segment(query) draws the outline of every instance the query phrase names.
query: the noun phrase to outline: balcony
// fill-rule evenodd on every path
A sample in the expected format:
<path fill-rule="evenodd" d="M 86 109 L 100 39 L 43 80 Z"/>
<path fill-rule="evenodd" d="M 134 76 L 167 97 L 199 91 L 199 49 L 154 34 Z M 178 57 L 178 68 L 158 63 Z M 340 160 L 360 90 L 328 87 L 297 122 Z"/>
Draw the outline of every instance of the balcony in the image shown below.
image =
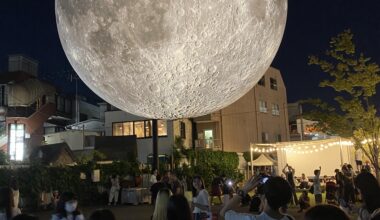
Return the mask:
<path fill-rule="evenodd" d="M 220 139 L 197 139 L 196 142 L 196 149 L 205 149 L 218 150 L 222 150 L 222 140 Z"/>
<path fill-rule="evenodd" d="M 7 109 L 7 117 L 28 117 L 32 115 L 36 110 L 36 103 L 32 103 L 31 105 L 27 106 L 9 106 Z"/>

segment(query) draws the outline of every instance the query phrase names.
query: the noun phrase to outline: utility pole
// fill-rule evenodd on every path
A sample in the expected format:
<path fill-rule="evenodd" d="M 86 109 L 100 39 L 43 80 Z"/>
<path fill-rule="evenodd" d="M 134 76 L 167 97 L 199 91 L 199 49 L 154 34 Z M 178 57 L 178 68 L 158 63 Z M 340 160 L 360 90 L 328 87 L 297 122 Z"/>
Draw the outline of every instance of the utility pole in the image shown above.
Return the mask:
<path fill-rule="evenodd" d="M 78 77 L 75 77 L 75 82 L 76 92 L 75 96 L 76 104 L 76 124 L 79 123 L 79 107 L 78 92 Z"/>
<path fill-rule="evenodd" d="M 75 72 L 73 73 L 69 73 L 70 75 L 70 82 L 74 82 L 72 81 L 75 80 L 75 122 L 76 124 L 79 123 L 80 119 L 79 116 L 80 118 L 79 110 L 79 106 L 78 89 L 78 81 L 79 77 L 77 75 L 73 75 L 75 74 Z"/>
<path fill-rule="evenodd" d="M 302 106 L 303 105 L 299 104 L 300 119 L 301 129 L 300 140 L 303 141 L 304 130 L 303 121 L 303 115 Z"/>

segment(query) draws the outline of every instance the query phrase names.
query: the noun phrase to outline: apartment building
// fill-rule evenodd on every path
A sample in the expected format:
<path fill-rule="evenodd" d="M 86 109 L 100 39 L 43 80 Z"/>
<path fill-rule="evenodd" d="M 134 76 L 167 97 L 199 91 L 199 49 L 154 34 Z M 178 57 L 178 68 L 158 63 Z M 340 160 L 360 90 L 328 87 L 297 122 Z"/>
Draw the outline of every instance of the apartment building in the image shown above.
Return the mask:
<path fill-rule="evenodd" d="M 271 143 L 285 141 L 289 141 L 289 137 L 287 103 L 286 89 L 280 71 L 274 68 L 270 67 L 266 72 L 257 85 L 241 98 L 234 103 L 218 111 L 211 114 L 193 119 L 196 124 L 196 130 L 197 134 L 196 141 L 196 147 L 218 149 L 226 151 L 242 152 L 250 150 L 250 143 Z"/>
<path fill-rule="evenodd" d="M 249 151 L 250 143 L 269 143 L 285 141 L 289 141 L 289 136 L 286 89 L 282 79 L 280 71 L 274 68 L 269 68 L 259 83 L 246 94 L 236 102 L 225 108 L 211 114 L 195 118 L 172 120 L 158 120 L 158 146 L 159 154 L 171 155 L 175 137 L 181 137 L 184 141 L 184 146 L 190 148 L 222 150 L 227 151 L 240 152 Z M 152 153 L 152 130 L 151 120 L 137 116 L 124 112 L 112 107 L 110 110 L 105 112 L 105 132 L 106 136 L 122 136 L 135 135 L 137 139 L 138 160 L 142 162 L 147 162 L 149 157 Z"/>

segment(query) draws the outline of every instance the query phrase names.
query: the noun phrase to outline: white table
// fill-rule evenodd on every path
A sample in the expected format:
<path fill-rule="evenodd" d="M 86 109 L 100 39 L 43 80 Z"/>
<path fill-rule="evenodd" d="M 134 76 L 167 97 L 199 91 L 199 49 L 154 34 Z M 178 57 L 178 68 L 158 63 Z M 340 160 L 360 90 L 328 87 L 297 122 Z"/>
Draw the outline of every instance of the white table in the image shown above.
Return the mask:
<path fill-rule="evenodd" d="M 121 194 L 121 202 L 122 204 L 126 203 L 130 203 L 131 204 L 136 205 L 144 203 L 149 203 L 150 201 L 150 193 L 148 189 L 146 188 L 123 188 Z"/>

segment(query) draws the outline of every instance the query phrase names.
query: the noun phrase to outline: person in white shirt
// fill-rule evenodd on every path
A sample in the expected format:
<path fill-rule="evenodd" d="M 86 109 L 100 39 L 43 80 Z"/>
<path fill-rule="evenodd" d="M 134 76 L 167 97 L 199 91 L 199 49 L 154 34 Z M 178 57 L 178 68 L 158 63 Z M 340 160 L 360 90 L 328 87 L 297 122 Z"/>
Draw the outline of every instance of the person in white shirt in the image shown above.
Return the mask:
<path fill-rule="evenodd" d="M 206 189 L 205 190 L 205 185 L 203 179 L 199 176 L 194 176 L 193 179 L 193 191 L 192 189 L 193 197 L 192 205 L 194 208 L 193 210 L 194 220 L 210 220 L 212 216 L 211 215 L 211 211 L 209 199 L 209 195 Z"/>
<path fill-rule="evenodd" d="M 115 207 L 118 201 L 118 198 L 120 187 L 119 179 L 117 175 L 113 175 L 110 180 L 111 182 L 111 186 L 109 194 L 109 201 L 108 205 L 112 205 L 111 204 L 114 199 L 114 203 Z"/>
<path fill-rule="evenodd" d="M 71 192 L 64 192 L 61 196 L 59 201 L 57 207 L 56 213 L 52 215 L 52 220 L 83 220 L 85 219 L 83 215 L 78 209 L 78 202 L 75 194 Z"/>
<path fill-rule="evenodd" d="M 322 193 L 320 180 L 321 168 L 320 166 L 318 171 L 318 169 L 314 170 L 314 174 L 315 174 L 313 181 L 314 193 L 315 199 L 315 203 L 317 204 L 321 204 L 322 202 Z"/>
<path fill-rule="evenodd" d="M 360 172 L 362 169 L 363 162 L 362 161 L 363 156 L 362 151 L 360 148 L 356 150 L 355 153 L 355 159 L 357 167 L 357 170 Z"/>
<path fill-rule="evenodd" d="M 280 177 L 268 177 L 259 176 L 251 178 L 243 187 L 241 191 L 239 191 L 237 196 L 235 196 L 224 206 L 220 212 L 220 215 L 224 217 L 225 220 L 294 220 L 294 218 L 288 215 L 286 215 L 280 212 L 280 207 L 287 205 L 290 201 L 292 197 L 292 189 L 287 181 Z M 248 192 L 253 190 L 261 184 L 263 184 L 264 195 L 261 196 L 261 200 L 264 204 L 262 213 L 258 215 L 254 215 L 246 213 L 239 213 L 235 211 L 238 207 L 242 198 L 247 196 Z"/>
<path fill-rule="evenodd" d="M 151 187 L 154 183 L 157 183 L 157 176 L 158 172 L 157 169 L 155 169 L 152 174 L 149 181 Z"/>

